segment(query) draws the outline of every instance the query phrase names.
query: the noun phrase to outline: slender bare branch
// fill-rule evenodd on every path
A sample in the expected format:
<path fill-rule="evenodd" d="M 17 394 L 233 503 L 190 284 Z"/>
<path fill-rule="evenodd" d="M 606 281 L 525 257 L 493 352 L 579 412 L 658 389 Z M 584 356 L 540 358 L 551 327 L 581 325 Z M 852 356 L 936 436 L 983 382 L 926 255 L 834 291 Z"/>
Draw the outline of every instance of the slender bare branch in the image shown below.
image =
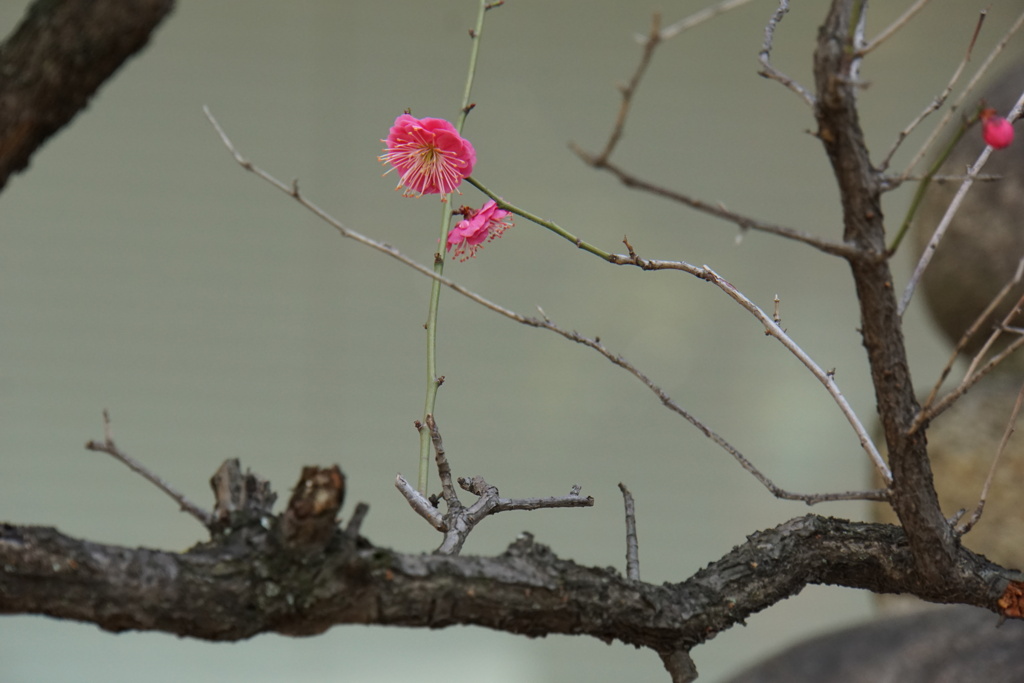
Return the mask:
<path fill-rule="evenodd" d="M 842 242 L 828 239 L 799 230 L 762 221 L 727 209 L 720 204 L 711 204 L 682 193 L 640 179 L 608 161 L 598 164 L 597 159 L 577 146 L 570 145 L 574 152 L 586 163 L 596 168 L 606 170 L 618 178 L 621 183 L 628 187 L 646 192 L 681 203 L 691 208 L 734 224 L 744 230 L 753 230 L 768 233 L 807 244 L 825 253 L 848 258 L 858 256 L 855 248 Z"/>
<path fill-rule="evenodd" d="M 722 14 L 752 2 L 752 0 L 722 0 L 722 1 L 698 11 L 661 30 L 660 35 L 661 40 L 668 40 L 682 33 Z M 642 42 L 646 37 L 637 35 L 638 42 Z"/>
<path fill-rule="evenodd" d="M 488 484 L 483 477 L 477 476 L 468 478 L 458 478 L 458 484 L 465 490 L 478 496 L 478 500 L 468 506 L 459 505 L 454 508 L 450 508 L 444 517 L 447 528 L 442 543 L 434 553 L 442 555 L 458 555 L 468 537 L 476 526 L 489 516 L 505 511 L 531 511 L 550 508 L 583 507 L 593 507 L 594 501 L 592 497 L 580 497 L 578 487 L 574 486 L 569 495 L 544 498 L 509 499 L 500 497 L 497 487 Z"/>
<path fill-rule="evenodd" d="M 549 321 L 532 321 L 528 319 L 523 323 L 548 329 L 566 338 L 595 350 L 611 362 L 627 371 L 635 377 L 657 396 L 663 405 L 687 421 L 728 454 L 744 469 L 776 497 L 781 499 L 802 501 L 809 505 L 824 502 L 843 500 L 886 500 L 886 491 L 864 491 L 818 494 L 795 493 L 778 487 L 738 450 L 691 413 L 676 403 L 674 399 L 637 368 L 620 355 L 615 354 L 607 349 L 598 339 L 585 337 L 576 332 L 570 332 L 558 327 Z"/>
<path fill-rule="evenodd" d="M 416 512 L 441 533 L 447 532 L 448 528 L 441 512 L 400 474 L 396 476 L 395 485 Z"/>
<path fill-rule="evenodd" d="M 775 496 L 782 499 L 799 500 L 809 504 L 840 500 L 886 500 L 886 491 L 871 491 L 813 494 L 802 494 L 790 492 L 777 486 L 736 449 L 697 418 L 677 404 L 674 400 L 643 373 L 623 357 L 610 351 L 599 341 L 559 327 L 546 317 L 542 319 L 527 317 L 499 305 L 463 287 L 403 254 L 393 247 L 369 238 L 343 225 L 299 192 L 297 183 L 286 185 L 244 158 L 236 149 L 207 107 L 203 109 L 224 144 L 240 166 L 287 194 L 338 231 L 340 235 L 388 255 L 424 275 L 436 279 L 449 288 L 492 311 L 521 324 L 549 330 L 567 339 L 591 348 L 638 379 L 659 398 L 662 404 L 688 421 L 732 457 Z M 631 255 L 611 255 L 609 262 L 618 265 L 634 265 L 646 270 L 672 269 L 684 271 L 706 280 L 712 281 L 710 269 L 698 268 L 684 262 L 652 261 L 639 259 L 626 242 Z M 841 407 L 848 418 L 856 422 L 855 430 L 876 467 L 881 463 L 883 480 L 889 481 L 885 465 L 870 440 L 866 439 L 866 431 L 839 393 Z M 719 286 L 741 304 L 745 301 L 752 308 L 744 307 L 759 319 L 766 318 L 762 311 L 723 279 L 713 274 Z M 826 378 L 826 387 L 834 397 L 838 391 L 831 373 L 822 373 Z M 796 346 L 781 329 L 775 326 L 789 344 Z M 405 493 L 400 476 L 395 485 Z"/>
<path fill-rule="evenodd" d="M 627 84 L 620 86 L 620 90 L 622 98 L 615 122 L 604 149 L 598 157 L 599 161 L 604 162 L 609 158 L 621 138 L 632 102 L 633 97 L 645 72 L 651 61 L 654 51 L 661 40 L 660 25 L 660 16 L 657 12 L 652 17 L 650 29 L 644 45 L 640 61 L 634 73 Z"/>
<path fill-rule="evenodd" d="M 949 408 L 962 395 L 1024 345 L 1024 330 L 1017 328 L 1010 328 L 1003 325 L 1006 331 L 1010 331 L 1018 335 L 1014 341 L 1007 345 L 1004 349 L 978 368 L 975 363 L 969 367 L 961 383 L 926 411 L 922 410 L 913 423 L 910 433 L 919 429 L 921 425 L 929 422 Z M 986 353 L 993 338 L 989 338 L 980 354 Z M 1018 306 L 1011 310 L 1011 315 L 1019 313 Z M 1000 330 L 993 331 L 993 337 L 998 334 Z M 975 360 L 981 359 L 979 354 Z"/>
<path fill-rule="evenodd" d="M 417 513 L 444 535 L 442 542 L 434 553 L 444 555 L 458 555 L 472 530 L 488 516 L 504 511 L 570 507 L 591 507 L 594 502 L 592 497 L 583 498 L 579 495 L 580 487 L 574 484 L 568 497 L 509 499 L 499 497 L 498 488 L 488 484 L 482 477 L 458 478 L 459 487 L 479 497 L 477 501 L 466 507 L 460 500 L 452 483 L 452 474 L 438 426 L 433 415 L 427 414 L 425 425 L 429 431 L 442 486 L 442 498 L 448 507 L 444 514 L 436 508 L 437 498 L 433 495 L 429 499 L 410 485 L 400 474 L 396 480 L 396 486 Z M 417 424 L 417 429 L 424 425 Z"/>
<path fill-rule="evenodd" d="M 932 0 L 918 0 L 905 11 L 905 12 L 892 23 L 884 29 L 871 41 L 859 50 L 859 56 L 863 57 L 878 47 L 900 30 L 904 26 L 921 10 Z"/>
<path fill-rule="evenodd" d="M 1010 332 L 1019 336 L 1022 329 L 1010 326 L 1010 321 L 1024 310 L 1024 297 L 1022 297 L 1005 317 L 1001 324 L 992 331 L 989 337 L 972 359 L 965 374 L 965 381 L 970 379 L 976 375 L 986 355 L 992 348 L 995 344 L 996 340 L 1005 332 Z M 984 367 L 989 367 L 987 362 Z"/>
<path fill-rule="evenodd" d="M 953 218 L 960 207 L 961 203 L 993 151 L 992 146 L 986 146 L 974 164 L 968 170 L 967 175 L 935 230 L 932 237 L 925 248 L 901 298 L 898 309 L 898 315 L 902 316 L 909 304 L 918 283 L 940 243 Z M 1024 107 L 1024 92 L 1022 94 L 1011 111 L 1006 118 L 1012 122 L 1019 118 Z"/>
<path fill-rule="evenodd" d="M 478 501 L 469 508 L 470 514 L 476 517 L 476 521 L 480 521 L 486 516 L 506 511 L 530 511 L 551 508 L 565 508 L 588 507 L 593 506 L 594 500 L 591 496 L 584 497 L 580 495 L 578 486 L 574 486 L 568 495 L 561 496 L 520 498 L 503 498 L 499 496 L 497 488 L 489 484 L 481 477 L 459 478 L 460 485 L 466 490 L 482 497 L 483 501 Z"/>
<path fill-rule="evenodd" d="M 1007 30 L 997 45 L 991 50 L 960 94 L 935 127 L 899 177 L 898 183 L 910 177 L 917 166 L 932 148 L 936 140 L 942 133 L 950 120 L 961 108 L 963 104 L 969 96 L 1014 35 L 1024 26 L 1024 12 L 1022 12 Z"/>
<path fill-rule="evenodd" d="M 707 266 L 697 267 L 681 262 L 672 262 L 640 259 L 630 247 L 630 256 L 616 256 L 616 263 L 628 263 L 649 270 L 671 269 L 684 271 L 714 284 L 755 317 L 764 327 L 766 333 L 780 341 L 792 354 L 798 358 L 825 387 L 838 405 L 857 435 L 862 447 L 869 456 L 876 469 L 886 484 L 891 483 L 891 474 L 864 426 L 837 386 L 833 372 L 826 372 L 787 334 L 775 320 L 727 281 Z"/>
<path fill-rule="evenodd" d="M 729 211 L 719 204 L 710 204 L 673 191 L 641 181 L 611 164 L 609 158 L 622 136 L 633 96 L 651 60 L 654 51 L 660 40 L 668 39 L 687 29 L 722 13 L 745 4 L 751 0 L 727 0 L 696 13 L 662 31 L 658 31 L 659 15 L 654 15 L 651 29 L 646 38 L 642 38 L 644 49 L 639 63 L 629 83 L 621 87 L 622 101 L 608 140 L 601 153 L 592 155 L 573 142 L 569 146 L 584 162 L 593 167 L 610 171 L 625 185 L 680 202 L 692 208 L 736 224 L 742 229 L 752 229 L 775 234 L 809 244 L 825 252 L 850 258 L 855 252 L 843 243 L 828 240 L 786 227 L 774 225 Z M 813 106 L 814 98 L 809 92 L 774 69 L 769 59 L 775 27 L 788 10 L 788 0 L 781 0 L 779 7 L 766 27 L 764 44 L 760 57 L 765 68 L 761 75 L 779 80 L 794 90 Z M 500 200 L 483 187 L 476 185 L 493 199 Z"/>
<path fill-rule="evenodd" d="M 104 441 L 89 440 L 84 447 L 91 451 L 107 453 L 150 482 L 179 504 L 181 509 L 194 517 L 209 530 L 214 523 L 213 515 L 190 501 L 180 492 L 142 464 L 118 448 L 113 439 L 110 417 L 108 410 L 103 410 L 103 421 Z"/>
<path fill-rule="evenodd" d="M 884 171 L 888 168 L 892 158 L 905 140 L 931 113 L 939 109 L 946 101 L 970 60 L 972 52 L 987 11 L 983 11 L 976 25 L 964 56 L 954 72 L 942 93 L 937 97 L 916 117 L 900 132 L 887 154 L 879 165 L 879 170 Z M 917 4 L 922 6 L 931 0 L 919 0 Z M 865 48 L 864 53 L 873 49 L 874 45 Z M 908 15 L 913 8 L 908 9 Z M 898 184 L 894 183 L 893 188 Z"/>
<path fill-rule="evenodd" d="M 967 346 L 988 318 L 1024 277 L 1024 257 L 1022 257 L 1013 277 L 1008 281 L 961 336 L 932 388 L 911 428 L 915 432 L 931 417 L 930 409 L 960 354 Z M 987 341 L 975 355 L 964 377 L 965 381 L 973 376 L 975 370 L 995 341 L 1002 334 L 1012 318 L 1012 314 L 1004 317 L 1003 323 L 994 330 Z M 1020 308 L 1021 301 L 1011 310 L 1011 314 Z"/>
<path fill-rule="evenodd" d="M 636 518 L 634 498 L 628 488 L 621 481 L 618 485 L 623 496 L 624 504 L 627 549 L 626 558 L 627 578 L 636 581 L 640 580 L 638 545 L 638 540 L 636 526 Z"/>
<path fill-rule="evenodd" d="M 665 29 L 660 29 L 660 16 L 657 12 L 653 14 L 649 31 L 646 35 L 638 35 L 636 40 L 643 45 L 643 51 L 639 62 L 629 82 L 619 88 L 622 96 L 620 108 L 605 148 L 598 156 L 599 160 L 606 161 L 611 155 L 621 138 L 633 97 L 652 59 L 654 51 L 661 41 L 673 38 L 685 31 L 728 11 L 749 3 L 753 0 L 725 0 L 688 16 Z"/>
<path fill-rule="evenodd" d="M 452 471 L 447 460 L 442 438 L 433 414 L 427 414 L 426 419 L 426 425 L 430 433 L 431 439 L 435 452 L 435 459 L 442 488 L 442 497 L 450 509 L 462 507 L 452 482 Z"/>
<path fill-rule="evenodd" d="M 770 61 L 771 51 L 773 47 L 774 34 L 778 24 L 789 10 L 789 0 L 779 0 L 779 5 L 766 25 L 764 32 L 764 41 L 758 58 L 762 66 L 759 75 L 772 80 L 776 80 L 801 97 L 807 105 L 813 108 L 816 101 L 814 95 L 803 86 L 774 67 Z"/>
<path fill-rule="evenodd" d="M 981 518 L 988 495 L 998 464 L 1015 429 L 1016 422 L 1024 402 L 1024 384 L 1022 384 L 1009 418 L 1004 433 L 992 462 L 980 495 L 977 507 L 968 521 L 958 528 L 959 534 L 966 534 L 974 527 Z"/>

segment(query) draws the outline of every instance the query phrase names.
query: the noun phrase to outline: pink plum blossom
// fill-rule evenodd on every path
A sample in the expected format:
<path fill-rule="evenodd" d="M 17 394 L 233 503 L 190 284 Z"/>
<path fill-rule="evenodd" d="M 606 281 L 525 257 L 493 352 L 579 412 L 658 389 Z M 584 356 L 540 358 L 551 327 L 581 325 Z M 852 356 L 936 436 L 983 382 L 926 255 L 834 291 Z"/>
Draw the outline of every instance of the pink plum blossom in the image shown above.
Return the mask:
<path fill-rule="evenodd" d="M 450 251 L 454 245 L 455 249 L 453 257 L 463 261 L 475 256 L 477 250 L 481 249 L 484 242 L 492 240 L 501 236 L 505 230 L 512 226 L 512 222 L 503 222 L 512 213 L 498 208 L 494 200 L 489 200 L 478 210 L 474 211 L 469 207 L 462 207 L 461 212 L 465 217 L 449 233 L 447 240 L 447 250 Z"/>
<path fill-rule="evenodd" d="M 986 143 L 995 149 L 1002 149 L 1008 147 L 1012 142 L 1014 138 L 1014 131 L 1011 123 L 1006 119 L 997 115 L 995 109 L 983 109 L 980 114 L 983 128 L 983 138 Z"/>
<path fill-rule="evenodd" d="M 403 195 L 408 197 L 427 194 L 447 194 L 453 192 L 463 180 L 471 174 L 476 161 L 475 150 L 471 143 L 462 137 L 449 121 L 436 118 L 418 119 L 409 114 L 403 114 L 397 117 L 386 140 L 382 140 L 386 145 L 383 154 L 378 158 L 383 163 L 391 165 L 401 176 L 397 189 L 404 187 Z"/>

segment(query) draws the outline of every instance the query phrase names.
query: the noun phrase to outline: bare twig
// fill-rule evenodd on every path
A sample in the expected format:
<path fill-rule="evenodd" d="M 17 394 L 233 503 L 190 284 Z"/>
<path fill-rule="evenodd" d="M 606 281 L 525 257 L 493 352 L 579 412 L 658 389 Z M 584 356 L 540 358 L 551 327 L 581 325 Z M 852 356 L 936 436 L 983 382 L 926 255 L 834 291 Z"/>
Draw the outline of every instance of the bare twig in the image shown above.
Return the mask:
<path fill-rule="evenodd" d="M 966 176 L 962 174 L 954 175 L 943 175 L 937 174 L 931 177 L 931 180 L 942 183 L 949 182 L 962 182 Z M 998 174 L 980 174 L 974 178 L 976 183 L 996 182 L 1004 179 L 1005 176 Z M 908 180 L 923 180 L 923 177 L 909 177 Z"/>
<path fill-rule="evenodd" d="M 905 311 L 922 276 L 964 198 L 993 151 L 992 147 L 986 146 L 974 164 L 969 168 L 967 175 L 935 230 L 918 263 L 902 295 L 898 309 L 898 314 L 902 316 Z M 1019 118 L 1024 107 L 1024 94 L 1022 94 L 1011 111 L 1006 118 L 1012 122 Z"/>
<path fill-rule="evenodd" d="M 767 334 L 776 338 L 795 356 L 800 360 L 823 385 L 833 398 L 859 438 L 862 447 L 870 458 L 886 485 L 891 482 L 891 474 L 865 428 L 835 383 L 834 373 L 825 371 L 766 313 L 732 285 L 706 265 L 699 268 L 682 262 L 671 262 L 641 259 L 634 253 L 629 256 L 617 255 L 613 262 L 623 264 L 629 263 L 647 270 L 671 269 L 682 270 L 714 284 L 761 322 Z"/>
<path fill-rule="evenodd" d="M 929 151 L 952 117 L 962 106 L 964 102 L 987 72 L 997 57 L 1005 48 L 1009 41 L 1024 25 L 1024 13 L 1021 13 L 1004 35 L 998 44 L 991 50 L 950 108 L 939 121 L 932 132 L 921 146 L 899 178 L 899 183 L 910 177 L 914 169 Z"/>
<path fill-rule="evenodd" d="M 891 24 L 880 32 L 878 36 L 859 50 L 859 55 L 863 57 L 878 47 L 910 21 L 910 19 L 928 4 L 931 0 L 918 0 Z"/>
<path fill-rule="evenodd" d="M 969 61 L 987 11 L 983 11 L 977 23 L 964 56 L 954 72 L 942 93 L 936 98 L 898 134 L 897 138 L 884 158 L 879 165 L 879 170 L 884 171 L 888 168 L 892 158 L 900 147 L 904 140 L 933 112 L 940 108 L 945 102 Z M 861 53 L 866 53 L 875 47 L 877 43 L 886 37 L 884 33 L 876 41 Z M 911 7 L 890 29 L 908 16 L 915 7 Z M 922 6 L 930 0 L 918 0 L 917 6 Z"/>
<path fill-rule="evenodd" d="M 1010 323 L 1024 308 L 1024 297 L 1022 297 L 1006 315 L 1001 324 L 992 331 L 989 337 L 972 359 L 965 374 L 965 381 L 975 375 L 979 366 L 988 352 L 994 345 L 1003 332 L 1010 332 L 1020 335 L 1021 331 L 1019 328 L 1012 327 Z"/>
<path fill-rule="evenodd" d="M 568 496 L 547 498 L 507 499 L 500 497 L 497 488 L 488 484 L 482 477 L 458 478 L 459 487 L 479 497 L 477 501 L 467 507 L 460 501 L 452 483 L 452 472 L 446 456 L 441 435 L 433 415 L 427 414 L 426 423 L 435 452 L 437 465 L 442 485 L 442 497 L 448 507 L 444 514 L 437 509 L 434 495 L 429 499 L 413 487 L 400 475 L 396 479 L 396 486 L 417 513 L 445 535 L 435 554 L 458 555 L 473 528 L 487 517 L 502 511 L 571 507 L 591 507 L 594 501 L 592 497 L 583 498 L 579 494 L 579 485 L 574 486 Z"/>
<path fill-rule="evenodd" d="M 636 527 L 635 503 L 631 493 L 621 481 L 618 485 L 623 496 L 624 504 L 627 548 L 626 557 L 627 578 L 636 581 L 640 580 L 638 548 L 638 540 Z"/>
<path fill-rule="evenodd" d="M 426 276 L 437 280 L 447 287 L 492 311 L 514 320 L 521 321 L 524 317 L 482 297 L 449 279 L 436 273 L 430 268 L 419 263 L 392 246 L 368 237 L 346 226 L 308 199 L 299 190 L 298 183 L 285 184 L 248 160 L 240 154 L 207 107 L 204 107 L 204 112 L 217 132 L 225 146 L 240 166 L 294 199 L 301 205 L 336 230 L 342 237 L 350 239 L 393 258 L 408 267 Z"/>
<path fill-rule="evenodd" d="M 631 363 L 621 356 L 610 351 L 597 339 L 585 337 L 574 331 L 570 332 L 558 327 L 549 321 L 539 321 L 527 319 L 524 324 L 548 329 L 570 340 L 595 350 L 611 362 L 627 371 L 635 377 L 657 396 L 663 405 L 683 418 L 729 455 L 777 498 L 788 500 L 798 500 L 810 505 L 823 502 L 843 500 L 885 500 L 887 496 L 886 491 L 867 491 L 815 494 L 794 493 L 777 486 L 732 445 L 691 413 L 676 403 L 674 399 Z"/>
<path fill-rule="evenodd" d="M 895 254 L 903 240 L 908 233 L 913 223 L 918 210 L 921 206 L 936 175 L 956 149 L 959 143 L 972 125 L 973 120 L 965 120 L 950 139 L 946 141 L 944 148 L 937 154 L 924 174 L 920 179 L 904 217 L 887 251 L 890 255 Z M 890 190 L 899 186 L 906 178 L 890 178 L 885 181 L 885 189 Z M 961 175 L 955 178 L 956 183 L 962 182 L 965 176 Z M 985 178 L 993 177 L 986 174 Z M 979 175 L 976 180 L 982 179 Z"/>
<path fill-rule="evenodd" d="M 508 499 L 499 497 L 497 488 L 487 483 L 482 477 L 477 476 L 469 478 L 459 478 L 459 484 L 466 490 L 482 497 L 482 501 L 478 501 L 468 508 L 470 514 L 476 522 L 482 521 L 485 516 L 505 511 L 530 511 L 551 508 L 565 508 L 588 507 L 593 506 L 594 500 L 591 496 L 584 497 L 580 496 L 578 486 L 574 486 L 570 493 L 564 496 L 523 498 Z"/>
<path fill-rule="evenodd" d="M 179 504 L 180 508 L 194 517 L 209 530 L 215 522 L 212 514 L 204 510 L 190 501 L 181 493 L 139 462 L 122 451 L 117 447 L 113 439 L 110 417 L 108 410 L 103 410 L 103 424 L 104 438 L 102 442 L 91 440 L 85 444 L 85 449 L 93 451 L 107 453 L 150 482 Z"/>
<path fill-rule="evenodd" d="M 577 146 L 570 145 L 574 152 L 586 163 L 596 168 L 607 170 L 618 178 L 621 183 L 628 187 L 648 192 L 655 195 L 681 203 L 694 209 L 732 223 L 745 230 L 753 230 L 768 233 L 807 244 L 825 253 L 851 259 L 859 255 L 854 247 L 839 241 L 831 240 L 791 228 L 761 221 L 727 209 L 719 204 L 712 204 L 673 190 L 642 180 L 607 161 L 597 165 L 597 159 Z"/>
<path fill-rule="evenodd" d="M 661 40 L 668 40 L 675 37 L 685 31 L 693 28 L 724 13 L 749 3 L 753 0 L 722 0 L 722 1 L 698 11 L 661 30 L 660 35 Z M 637 35 L 638 42 L 643 42 L 646 37 Z"/>
<path fill-rule="evenodd" d="M 815 106 L 815 97 L 804 87 L 771 65 L 770 56 L 773 45 L 774 33 L 778 24 L 789 10 L 788 0 L 779 0 L 779 5 L 765 27 L 763 45 L 758 57 L 763 68 L 757 73 L 763 77 L 779 82 L 801 97 L 811 108 Z"/>
<path fill-rule="evenodd" d="M 622 101 L 605 148 L 597 155 L 590 154 L 574 143 L 570 143 L 570 148 L 586 163 L 594 168 L 605 169 L 616 175 L 623 184 L 680 202 L 692 208 L 736 224 L 743 230 L 750 229 L 767 232 L 809 244 L 825 252 L 849 258 L 855 255 L 855 251 L 844 243 L 825 239 L 786 227 L 766 223 L 728 210 L 719 204 L 710 204 L 673 191 L 644 182 L 611 164 L 609 158 L 621 138 L 634 94 L 649 64 L 658 43 L 719 14 L 745 4 L 751 0 L 726 0 L 718 4 L 696 13 L 662 31 L 658 31 L 659 16 L 655 14 L 652 19 L 652 27 L 646 38 L 640 38 L 645 47 L 639 63 L 628 84 L 621 87 Z M 765 43 L 760 56 L 764 69 L 760 75 L 779 80 L 798 93 L 813 107 L 814 98 L 806 89 L 787 78 L 771 66 L 769 59 L 775 27 L 788 10 L 788 0 L 780 0 L 780 6 L 765 28 Z M 501 205 L 501 200 L 482 186 L 474 183 L 480 189 Z"/>
<path fill-rule="evenodd" d="M 653 14 L 651 28 L 646 37 L 640 38 L 645 48 L 633 76 L 627 84 L 620 87 L 622 101 L 606 145 L 598 155 L 591 155 L 573 142 L 570 146 L 588 165 L 609 170 L 628 186 L 646 190 L 683 203 L 693 208 L 737 224 L 743 229 L 759 230 L 809 243 L 826 252 L 846 256 L 846 245 L 821 239 L 815 236 L 788 228 L 765 223 L 727 210 L 719 204 L 714 205 L 677 193 L 638 181 L 609 163 L 609 159 L 622 136 L 633 97 L 659 43 L 718 15 L 747 3 L 752 0 L 726 0 L 692 15 L 662 31 L 658 31 L 660 16 Z M 783 1 L 784 8 L 780 5 L 780 12 L 769 24 L 772 33 L 776 23 L 788 9 L 788 4 Z M 766 61 L 770 50 L 770 34 L 766 28 L 766 47 L 761 56 Z M 487 190 L 478 185 L 478 189 Z"/>
<path fill-rule="evenodd" d="M 395 248 L 367 237 L 343 225 L 299 192 L 297 184 L 286 185 L 250 162 L 240 154 L 207 108 L 203 109 L 224 144 L 240 166 L 287 194 L 338 231 L 340 235 L 384 253 L 425 276 L 435 279 L 456 292 L 492 311 L 521 324 L 551 331 L 569 340 L 591 348 L 638 379 L 659 398 L 662 404 L 688 421 L 732 457 L 775 496 L 782 499 L 803 501 L 809 505 L 827 501 L 848 500 L 887 500 L 887 494 L 885 490 L 816 494 L 803 494 L 790 492 L 777 486 L 730 444 L 678 404 L 642 372 L 620 355 L 611 352 L 599 341 L 559 327 L 546 317 L 541 319 L 524 316 L 482 297 L 403 254 Z M 646 270 L 669 269 L 682 270 L 707 280 L 704 270 L 683 262 L 651 261 L 641 260 L 631 251 L 630 256 L 612 255 L 610 262 L 617 265 L 635 265 Z M 408 483 L 400 475 L 395 484 L 415 507 L 420 503 L 409 496 L 407 490 Z M 857 431 L 860 439 L 866 432 L 861 425 Z M 761 310 L 747 300 L 752 312 Z M 871 452 L 874 448 L 869 439 L 865 447 Z M 880 463 L 876 450 L 872 460 Z M 717 282 L 728 284 L 719 277 Z M 834 386 L 834 378 L 827 381 Z"/>
<path fill-rule="evenodd" d="M 688 650 L 682 649 L 678 649 L 670 652 L 665 652 L 659 653 L 666 670 L 670 675 L 672 683 L 691 683 L 697 679 L 698 675 L 696 666 Z"/>
<path fill-rule="evenodd" d="M 351 539 L 357 539 L 359 535 L 362 523 L 369 511 L 369 505 L 363 502 L 359 502 L 356 506 L 348 523 L 345 528 L 344 534 Z"/>
<path fill-rule="evenodd" d="M 1024 401 L 1024 384 L 1022 384 L 995 456 L 992 462 L 980 495 L 978 505 L 969 520 L 957 529 L 961 535 L 969 532 L 976 524 L 980 520 L 994 476 L 998 464 L 1015 429 L 1015 425 Z"/>
<path fill-rule="evenodd" d="M 437 531 L 447 532 L 448 528 L 441 512 L 400 474 L 396 476 L 395 485 L 416 512 L 433 526 Z"/>
<path fill-rule="evenodd" d="M 920 410 L 908 433 L 912 433 L 947 409 L 981 379 L 1009 357 L 1024 344 L 1024 331 L 1009 326 L 1009 321 L 1019 313 L 1024 303 L 1024 296 L 1007 314 L 1001 324 L 990 336 L 973 360 L 960 384 L 934 405 Z M 981 360 L 991 347 L 995 340 L 1005 330 L 1019 335 L 1014 341 L 979 368 Z M 929 401 L 935 400 L 933 396 L 929 396 Z"/>
<path fill-rule="evenodd" d="M 646 39 L 640 61 L 630 81 L 625 85 L 620 86 L 622 99 L 614 126 L 604 149 L 598 157 L 598 161 L 602 163 L 607 160 L 620 140 L 631 105 L 633 96 L 650 62 L 654 52 L 661 39 L 661 34 L 659 30 L 660 16 L 657 12 L 652 17 L 650 30 Z"/>
<path fill-rule="evenodd" d="M 429 413 L 426 417 L 426 425 L 430 433 L 432 443 L 435 450 L 435 459 L 442 487 L 442 497 L 450 510 L 461 506 L 452 483 L 452 472 L 448 462 L 440 433 L 433 415 Z"/>
<path fill-rule="evenodd" d="M 947 361 L 940 375 L 922 406 L 918 417 L 912 425 L 911 433 L 917 430 L 930 416 L 930 409 L 935 400 L 942 385 L 950 374 L 957 358 L 988 318 L 1002 302 L 1005 298 L 1024 277 L 1024 257 L 1019 262 L 1014 275 L 1002 288 L 962 335 Z M 970 378 L 980 361 L 988 351 L 995 340 L 1002 332 L 1013 315 L 1005 317 L 1003 324 L 994 330 L 987 341 L 975 355 L 965 375 L 965 379 Z M 1019 309 L 1021 301 L 1014 309 Z"/>
<path fill-rule="evenodd" d="M 643 45 L 643 51 L 637 67 L 628 83 L 619 87 L 622 99 L 615 123 L 604 150 L 596 158 L 602 163 L 610 157 L 621 138 L 633 97 L 651 61 L 655 49 L 661 41 L 673 38 L 679 34 L 719 15 L 748 3 L 753 0 L 724 0 L 688 16 L 665 29 L 660 29 L 660 16 L 657 12 L 652 15 L 651 26 L 646 35 L 637 35 L 637 41 Z"/>
<path fill-rule="evenodd" d="M 593 507 L 594 501 L 592 497 L 580 497 L 577 487 L 567 496 L 544 498 L 507 499 L 500 497 L 497 487 L 489 484 L 480 476 L 468 478 L 458 478 L 458 484 L 465 490 L 478 496 L 478 500 L 467 507 L 460 506 L 456 509 L 450 510 L 445 516 L 448 527 L 443 541 L 435 553 L 445 555 L 457 555 L 461 550 L 470 532 L 487 517 L 499 512 L 520 510 L 529 511 L 552 508 L 577 507 Z"/>

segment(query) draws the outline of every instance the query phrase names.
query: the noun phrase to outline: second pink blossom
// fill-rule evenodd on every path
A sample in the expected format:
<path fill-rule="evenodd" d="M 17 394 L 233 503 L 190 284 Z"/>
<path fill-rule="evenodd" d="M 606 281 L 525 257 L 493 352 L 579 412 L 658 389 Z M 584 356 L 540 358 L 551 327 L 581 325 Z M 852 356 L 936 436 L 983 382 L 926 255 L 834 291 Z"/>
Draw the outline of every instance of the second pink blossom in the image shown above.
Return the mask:
<path fill-rule="evenodd" d="M 478 210 L 474 211 L 468 207 L 463 207 L 462 212 L 465 218 L 457 224 L 449 233 L 447 239 L 447 251 L 455 250 L 453 257 L 463 261 L 474 256 L 484 243 L 497 238 L 501 236 L 505 230 L 512 226 L 512 222 L 508 218 L 511 212 L 498 208 L 495 200 L 489 200 Z"/>

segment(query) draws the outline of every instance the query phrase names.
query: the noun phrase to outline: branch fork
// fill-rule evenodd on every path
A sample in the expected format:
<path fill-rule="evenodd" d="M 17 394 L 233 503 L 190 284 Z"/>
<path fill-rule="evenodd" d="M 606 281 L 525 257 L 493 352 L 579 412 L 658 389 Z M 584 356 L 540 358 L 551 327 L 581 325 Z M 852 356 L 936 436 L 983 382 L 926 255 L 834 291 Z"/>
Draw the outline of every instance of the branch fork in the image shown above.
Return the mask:
<path fill-rule="evenodd" d="M 594 501 L 592 496 L 583 497 L 579 495 L 580 487 L 575 484 L 568 495 L 544 498 L 526 498 L 518 499 L 502 498 L 497 487 L 487 482 L 482 476 L 461 477 L 456 480 L 461 488 L 479 498 L 468 506 L 462 503 L 453 485 L 451 468 L 448 462 L 440 433 L 433 415 L 428 413 L 425 422 L 436 454 L 435 458 L 442 487 L 441 497 L 433 496 L 427 497 L 414 488 L 400 473 L 396 478 L 395 485 L 416 512 L 445 536 L 441 544 L 435 551 L 437 555 L 458 555 L 471 531 L 488 516 L 505 511 L 573 507 L 593 507 Z M 446 504 L 447 512 L 442 513 L 437 507 L 442 499 Z M 418 430 L 425 425 L 415 424 Z"/>

